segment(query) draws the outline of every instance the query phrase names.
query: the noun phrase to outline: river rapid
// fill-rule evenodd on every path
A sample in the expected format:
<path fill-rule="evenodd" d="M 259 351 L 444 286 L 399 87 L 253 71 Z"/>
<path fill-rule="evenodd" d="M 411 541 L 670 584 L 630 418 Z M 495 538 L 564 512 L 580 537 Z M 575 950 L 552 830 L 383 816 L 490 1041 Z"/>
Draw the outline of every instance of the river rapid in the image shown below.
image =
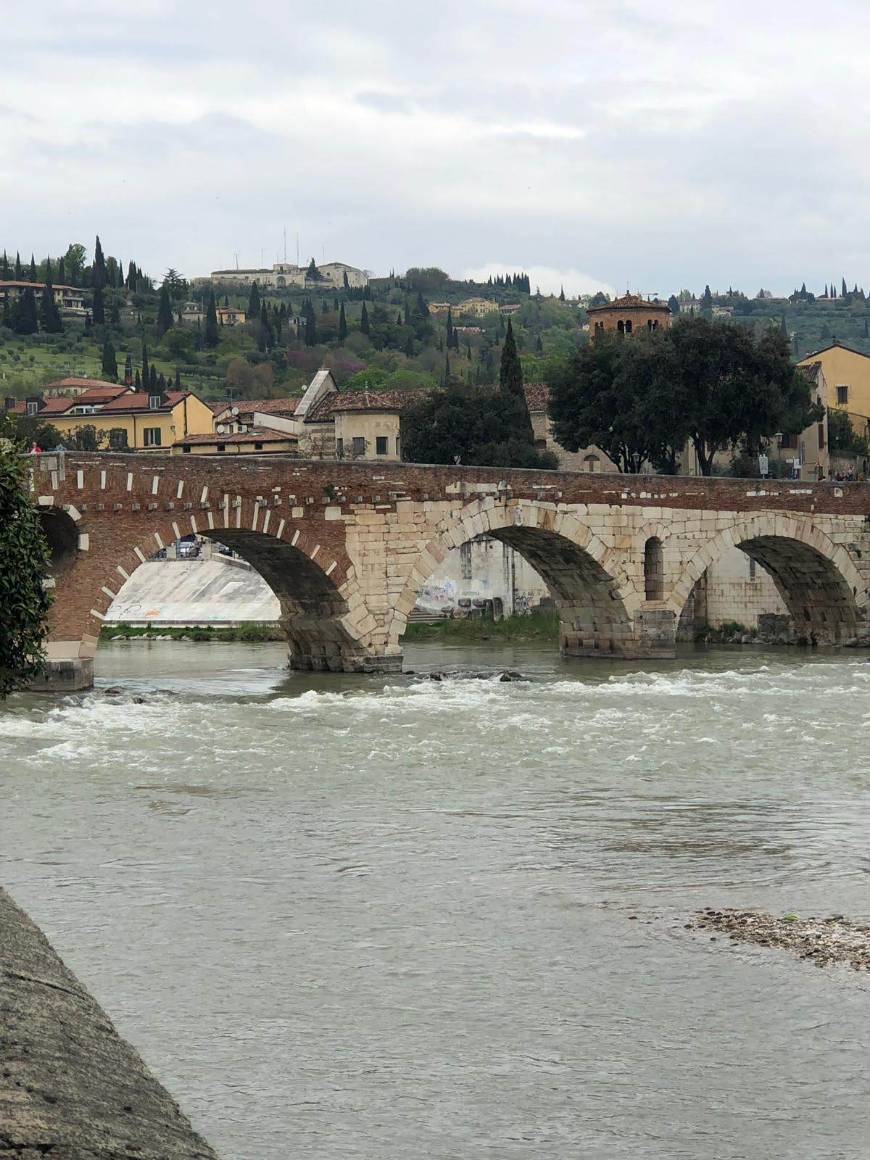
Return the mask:
<path fill-rule="evenodd" d="M 225 1160 L 567 1160 L 582 1157 L 865 1160 L 870 1152 L 870 978 L 841 968 L 821 970 L 771 950 L 726 944 L 682 927 L 700 906 L 759 907 L 776 913 L 870 915 L 870 663 L 863 655 L 711 650 L 648 666 L 562 660 L 541 649 L 408 647 L 405 660 L 416 675 L 373 677 L 288 675 L 283 646 L 130 642 L 100 650 L 97 692 L 64 699 L 15 696 L 0 711 L 0 874 L 8 886 Z M 426 679 L 428 670 L 493 671 L 490 679 Z M 500 682 L 503 668 L 517 669 L 526 679 Z"/>

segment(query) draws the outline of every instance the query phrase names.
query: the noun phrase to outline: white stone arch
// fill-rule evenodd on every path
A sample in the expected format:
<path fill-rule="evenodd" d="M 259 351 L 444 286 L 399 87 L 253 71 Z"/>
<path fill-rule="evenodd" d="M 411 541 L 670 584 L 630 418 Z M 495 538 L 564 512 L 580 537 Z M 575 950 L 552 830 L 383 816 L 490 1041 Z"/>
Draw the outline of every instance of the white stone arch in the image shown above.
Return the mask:
<path fill-rule="evenodd" d="M 794 619 L 797 633 L 813 641 L 840 642 L 855 632 L 865 613 L 866 585 L 856 565 L 844 547 L 835 543 L 809 518 L 775 512 L 762 512 L 743 516 L 736 514 L 730 525 L 718 531 L 685 561 L 680 577 L 667 596 L 668 606 L 679 616 L 694 586 L 709 566 L 734 547 L 739 548 L 768 571 Z"/>
<path fill-rule="evenodd" d="M 588 587 L 589 605 L 598 614 L 582 629 L 575 624 L 576 632 L 596 635 L 603 651 L 617 651 L 631 635 L 631 612 L 640 605 L 636 587 L 620 566 L 620 554 L 612 551 L 583 519 L 584 508 L 573 512 L 553 503 L 524 499 L 500 500 L 490 497 L 470 502 L 459 511 L 443 518 L 435 527 L 432 539 L 424 546 L 395 605 L 390 622 L 390 647 L 397 649 L 419 591 L 449 551 L 482 535 L 493 535 L 514 547 L 537 569 L 556 596 L 561 615 L 572 603 L 583 604 L 583 585 Z M 567 590 L 566 584 L 571 570 L 576 577 L 574 594 Z M 559 550 L 570 554 L 564 561 L 556 558 Z M 562 616 L 564 627 L 570 617 L 568 612 Z M 563 564 L 561 577 L 556 571 Z"/>

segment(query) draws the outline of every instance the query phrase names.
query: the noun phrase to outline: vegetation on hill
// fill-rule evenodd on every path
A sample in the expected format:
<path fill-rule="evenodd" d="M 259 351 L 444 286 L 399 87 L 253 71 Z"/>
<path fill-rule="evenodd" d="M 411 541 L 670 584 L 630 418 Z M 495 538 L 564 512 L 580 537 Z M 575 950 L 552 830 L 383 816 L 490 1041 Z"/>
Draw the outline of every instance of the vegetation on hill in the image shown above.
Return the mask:
<path fill-rule="evenodd" d="M 640 472 L 648 462 L 661 472 L 675 473 L 681 448 L 692 442 L 702 474 L 711 475 L 715 453 L 732 447 L 746 455 L 757 454 L 764 439 L 779 431 L 795 435 L 824 414 L 812 400 L 809 380 L 792 363 L 786 338 L 775 328 L 769 328 L 757 339 L 750 330 L 730 323 L 697 317 L 677 321 L 669 330 L 636 335 L 629 342 L 616 335 L 604 336 L 579 350 L 570 361 L 551 376 L 550 411 L 557 441 L 572 452 L 593 444 L 604 450 L 623 472 Z"/>

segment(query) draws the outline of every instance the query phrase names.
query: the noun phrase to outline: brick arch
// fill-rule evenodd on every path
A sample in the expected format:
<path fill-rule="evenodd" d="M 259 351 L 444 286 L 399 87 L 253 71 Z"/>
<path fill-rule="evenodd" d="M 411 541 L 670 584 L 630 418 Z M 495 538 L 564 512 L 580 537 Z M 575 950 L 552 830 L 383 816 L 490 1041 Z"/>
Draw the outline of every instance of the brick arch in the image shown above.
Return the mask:
<path fill-rule="evenodd" d="M 291 652 L 290 667 L 315 670 L 358 671 L 367 667 L 366 658 L 373 647 L 374 623 L 367 617 L 353 566 L 346 553 L 322 546 L 315 531 L 251 497 L 241 497 L 238 506 L 192 512 L 156 510 L 138 518 L 136 528 L 123 534 L 113 527 L 113 514 L 107 510 L 90 518 L 68 504 L 58 505 L 56 510 L 72 511 L 80 531 L 78 558 L 59 581 L 49 625 L 49 642 L 81 643 L 77 656 L 92 659 L 103 622 L 113 600 L 136 569 L 162 548 L 191 533 L 228 544 L 254 567 L 278 597 Z M 41 510 L 54 510 L 52 495 L 40 497 Z"/>
<path fill-rule="evenodd" d="M 759 564 L 770 574 L 792 617 L 797 637 L 810 643 L 840 643 L 856 636 L 866 614 L 867 593 L 864 581 L 846 549 L 836 544 L 809 519 L 775 513 L 761 513 L 753 516 L 737 517 L 731 526 L 718 532 L 687 561 L 668 598 L 669 605 L 678 617 L 695 584 L 710 565 L 733 547 L 738 547 Z"/>
<path fill-rule="evenodd" d="M 482 535 L 489 535 L 515 548 L 539 572 L 554 596 L 561 620 L 560 645 L 563 652 L 572 655 L 623 655 L 634 635 L 628 605 L 637 603 L 634 585 L 617 567 L 617 559 L 581 519 L 552 505 L 528 500 L 510 500 L 500 503 L 490 499 L 475 501 L 436 525 L 434 538 L 425 546 L 399 597 L 390 622 L 389 637 L 391 647 L 396 650 L 421 587 L 450 550 Z"/>

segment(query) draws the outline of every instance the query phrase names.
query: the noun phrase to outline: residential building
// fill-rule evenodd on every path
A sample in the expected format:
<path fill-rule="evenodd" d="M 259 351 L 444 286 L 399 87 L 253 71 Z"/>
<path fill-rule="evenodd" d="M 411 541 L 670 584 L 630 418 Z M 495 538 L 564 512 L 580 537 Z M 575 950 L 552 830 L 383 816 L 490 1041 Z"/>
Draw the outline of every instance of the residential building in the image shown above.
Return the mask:
<path fill-rule="evenodd" d="M 591 328 L 593 335 L 609 332 L 614 332 L 628 335 L 642 330 L 649 331 L 669 328 L 671 324 L 671 312 L 666 302 L 656 299 L 648 300 L 638 295 L 629 293 L 609 303 L 599 306 L 587 308 Z"/>
<path fill-rule="evenodd" d="M 416 391 L 382 392 L 351 391 L 327 393 L 305 417 L 306 434 L 303 453 L 317 458 L 362 459 L 394 462 L 401 459 L 401 442 L 400 425 L 402 411 L 422 396 L 424 392 Z"/>
<path fill-rule="evenodd" d="M 171 454 L 208 455 L 271 454 L 298 454 L 298 437 L 277 431 L 259 427 L 252 427 L 241 431 L 231 431 L 227 433 L 218 433 L 190 435 L 178 439 L 172 444 Z"/>
<path fill-rule="evenodd" d="M 216 307 L 217 319 L 219 326 L 235 326 L 244 325 L 247 320 L 245 309 L 231 306 Z"/>
<path fill-rule="evenodd" d="M 538 449 L 552 452 L 557 456 L 559 468 L 563 470 L 582 471 L 592 473 L 615 472 L 619 469 L 602 450 L 596 447 L 587 447 L 571 453 L 557 443 L 553 436 L 552 424 L 548 412 L 549 389 L 546 383 L 527 383 L 524 389 L 532 423 L 535 445 Z"/>
<path fill-rule="evenodd" d="M 123 385 L 102 384 L 91 391 L 72 396 L 33 397 L 7 407 L 12 413 L 35 416 L 57 428 L 62 436 L 70 436 L 89 425 L 96 429 L 100 447 L 116 450 L 167 451 L 177 439 L 190 435 L 211 434 L 214 430 L 214 415 L 211 409 L 190 391 L 168 391 L 163 394 L 135 391 Z"/>
<path fill-rule="evenodd" d="M 835 409 L 849 412 L 853 416 L 853 425 L 860 434 L 864 434 L 870 421 L 870 356 L 840 343 L 835 343 L 811 353 L 797 364 L 804 368 L 820 364 L 827 387 L 826 404 Z"/>
<path fill-rule="evenodd" d="M 85 292 L 78 288 L 65 285 L 52 285 L 52 291 L 55 302 L 63 316 L 84 318 L 87 312 L 85 305 Z M 45 288 L 45 283 L 25 281 L 0 280 L 0 306 L 14 302 L 29 288 L 38 298 Z"/>
<path fill-rule="evenodd" d="M 486 315 L 498 312 L 499 307 L 497 302 L 480 297 L 472 297 L 458 304 L 456 311 L 457 315 L 463 315 L 477 317 L 485 317 Z"/>
<path fill-rule="evenodd" d="M 206 318 L 206 309 L 200 304 L 193 301 L 184 302 L 180 310 L 181 320 L 184 323 L 194 325 L 204 323 Z"/>
<path fill-rule="evenodd" d="M 62 379 L 51 381 L 42 388 L 42 396 L 46 399 L 61 397 L 66 398 L 79 397 L 86 394 L 92 397 L 101 392 L 113 398 L 128 388 L 121 384 L 80 376 L 69 376 Z"/>

